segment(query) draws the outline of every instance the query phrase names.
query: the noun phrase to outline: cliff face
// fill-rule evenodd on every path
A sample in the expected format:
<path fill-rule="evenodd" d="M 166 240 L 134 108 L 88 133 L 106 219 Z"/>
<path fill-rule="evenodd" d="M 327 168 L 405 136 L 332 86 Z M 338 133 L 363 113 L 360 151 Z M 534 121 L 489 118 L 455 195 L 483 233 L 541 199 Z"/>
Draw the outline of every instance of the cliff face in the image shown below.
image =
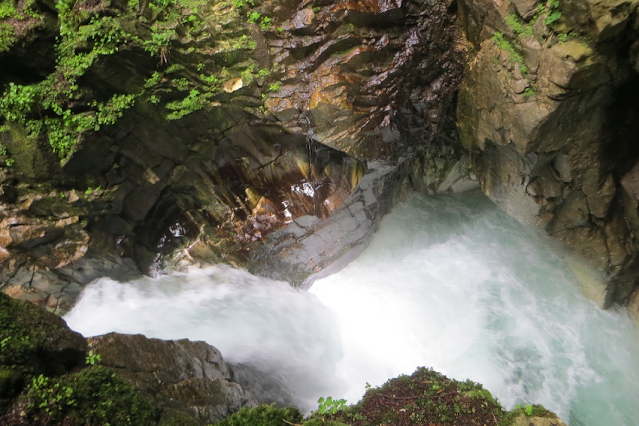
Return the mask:
<path fill-rule="evenodd" d="M 61 312 L 68 310 L 84 285 L 96 277 L 108 275 L 123 279 L 140 272 L 149 274 L 220 261 L 300 284 L 330 271 L 362 250 L 383 214 L 411 188 L 433 193 L 473 189 L 478 176 L 483 190 L 506 211 L 537 232 L 551 235 L 590 295 L 602 306 L 627 301 L 635 286 L 637 245 L 634 235 L 639 224 L 635 133 L 638 55 L 636 1 L 564 2 L 465 0 L 458 3 L 387 1 L 257 2 L 247 1 L 158 0 L 143 2 L 73 2 L 18 4 L 2 12 L 2 61 L 10 65 L 2 70 L 0 173 L 0 276 L 3 291 Z M 457 25 L 458 13 L 469 44 Z"/>
<path fill-rule="evenodd" d="M 453 4 L 397 1 L 274 2 L 177 0 L 141 2 L 67 2 L 18 5 L 2 21 L 10 37 L 4 39 L 2 61 L 11 64 L 0 76 L 4 94 L 0 102 L 4 117 L 1 138 L 4 166 L 1 171 L 0 275 L 4 291 L 62 312 L 68 309 L 84 284 L 101 275 L 125 277 L 139 270 L 150 274 L 191 264 L 218 262 L 255 266 L 263 274 L 280 273 L 298 284 L 368 238 L 384 211 L 412 185 L 434 192 L 474 186 L 467 178 L 469 165 L 454 146 L 454 123 L 451 114 L 463 64 Z M 306 247 L 301 256 L 289 245 L 312 233 L 337 211 L 354 225 L 345 230 L 334 220 L 327 228 L 332 240 Z M 376 185 L 343 205 L 367 172 L 367 161 L 382 179 L 370 178 Z M 290 224 L 293 228 L 265 243 L 269 234 Z M 384 169 L 385 164 L 404 164 L 399 172 Z M 300 261 L 305 267 L 288 276 Z M 37 62 L 29 59 L 39 51 Z"/>
<path fill-rule="evenodd" d="M 474 163 L 483 191 L 510 215 L 537 231 L 551 236 L 592 299 L 605 308 L 614 302 L 624 302 L 635 288 L 637 275 L 637 197 L 632 184 L 639 150 L 635 142 L 639 112 L 636 101 L 639 78 L 636 67 L 637 25 L 637 1 L 625 1 L 495 2 L 489 1 L 461 2 L 462 19 L 476 53 L 469 65 L 460 92 L 457 112 L 460 136 L 464 146 L 475 153 Z"/>

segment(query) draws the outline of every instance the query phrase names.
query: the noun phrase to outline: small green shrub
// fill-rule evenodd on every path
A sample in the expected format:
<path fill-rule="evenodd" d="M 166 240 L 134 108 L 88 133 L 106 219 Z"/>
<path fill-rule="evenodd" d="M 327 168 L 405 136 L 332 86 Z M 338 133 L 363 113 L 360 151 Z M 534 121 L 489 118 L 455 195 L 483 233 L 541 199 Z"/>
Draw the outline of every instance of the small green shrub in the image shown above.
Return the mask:
<path fill-rule="evenodd" d="M 338 411 L 342 409 L 346 406 L 346 399 L 334 400 L 330 396 L 326 398 L 322 397 L 318 398 L 318 412 L 321 414 L 334 414 Z"/>
<path fill-rule="evenodd" d="M 513 13 L 511 13 L 506 16 L 506 22 L 510 27 L 516 35 L 520 35 L 526 37 L 533 35 L 533 31 L 532 24 L 526 23 L 517 15 Z"/>
<path fill-rule="evenodd" d="M 551 0 L 548 4 L 548 14 L 544 20 L 545 25 L 552 29 L 557 21 L 561 19 L 561 12 L 558 10 L 559 6 L 559 0 Z"/>
<path fill-rule="evenodd" d="M 8 51 L 11 46 L 16 42 L 17 38 L 15 31 L 13 26 L 7 23 L 0 23 L 0 52 Z"/>
<path fill-rule="evenodd" d="M 166 104 L 166 108 L 171 111 L 166 117 L 167 120 L 175 120 L 180 119 L 187 115 L 199 110 L 204 107 L 206 100 L 206 95 L 195 89 L 192 89 L 187 97 L 179 101 L 170 102 Z"/>
<path fill-rule="evenodd" d="M 500 32 L 494 32 L 493 39 L 499 48 L 499 49 L 507 52 L 509 57 L 509 61 L 514 64 L 519 64 L 520 71 L 524 76 L 528 73 L 528 69 L 524 62 L 523 56 L 521 54 L 516 48 L 514 44 L 504 38 L 504 34 Z"/>
<path fill-rule="evenodd" d="M 544 24 L 549 27 L 552 28 L 556 22 L 560 19 L 561 19 L 561 12 L 557 10 L 554 10 L 548 14 L 544 20 Z"/>
<path fill-rule="evenodd" d="M 279 90 L 282 85 L 282 82 L 279 81 L 269 85 L 268 91 L 271 92 L 273 92 Z"/>
<path fill-rule="evenodd" d="M 102 360 L 100 355 L 96 353 L 92 350 L 90 350 L 87 355 L 85 361 L 87 365 L 94 365 L 98 364 Z M 89 191 L 89 190 L 90 189 L 86 190 Z"/>
<path fill-rule="evenodd" d="M 250 7 L 254 7 L 255 5 L 254 1 L 252 0 L 232 0 L 234 7 L 240 9 Z"/>
<path fill-rule="evenodd" d="M 93 425 L 103 425 L 108 423 L 112 426 L 149 426 L 154 425 L 157 415 L 153 400 L 143 396 L 130 384 L 117 377 L 109 370 L 100 366 L 95 366 L 76 373 L 69 374 L 56 378 L 49 378 L 41 375 L 33 378 L 27 394 L 29 411 L 32 416 L 46 414 L 52 419 L 61 421 L 65 418 L 74 419 L 78 424 Z"/>
<path fill-rule="evenodd" d="M 289 407 L 287 408 L 279 408 L 272 405 L 263 404 L 256 407 L 247 408 L 243 408 L 237 412 L 217 423 L 216 426 L 283 426 L 287 423 L 299 424 L 304 418 L 297 409 Z"/>

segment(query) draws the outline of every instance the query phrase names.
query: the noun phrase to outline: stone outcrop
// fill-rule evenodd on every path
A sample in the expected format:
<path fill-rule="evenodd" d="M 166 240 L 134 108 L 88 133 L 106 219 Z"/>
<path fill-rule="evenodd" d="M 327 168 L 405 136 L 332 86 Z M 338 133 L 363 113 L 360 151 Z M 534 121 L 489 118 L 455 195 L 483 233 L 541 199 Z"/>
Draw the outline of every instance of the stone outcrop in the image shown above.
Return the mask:
<path fill-rule="evenodd" d="M 563 1 L 556 4 L 535 2 L 496 2 L 488 1 L 464 2 L 460 5 L 468 36 L 478 50 L 470 62 L 461 87 L 457 112 L 461 142 L 473 153 L 475 169 L 483 190 L 497 205 L 534 231 L 549 235 L 559 243 L 553 246 L 567 260 L 589 296 L 604 308 L 615 302 L 624 302 L 635 287 L 637 274 L 636 204 L 631 170 L 639 152 L 635 143 L 638 111 L 636 100 L 639 79 L 629 60 L 636 37 L 635 18 L 638 3 L 634 1 Z"/>
<path fill-rule="evenodd" d="M 258 405 L 254 397 L 233 380 L 233 373 L 217 349 L 203 342 L 179 341 L 165 341 L 137 335 L 122 335 L 113 333 L 88 339 L 69 329 L 60 317 L 23 300 L 15 300 L 0 292 L 0 425 L 39 425 L 101 423 L 95 416 L 107 413 L 129 416 L 135 424 L 154 425 L 201 425 L 216 422 L 246 406 Z M 126 395 L 127 391 L 131 401 L 117 399 Z M 118 418 L 105 419 L 118 424 Z M 31 382 L 35 377 L 37 386 Z"/>
<path fill-rule="evenodd" d="M 119 100 L 119 117 L 73 134 L 74 146 L 56 148 L 65 159 L 59 164 L 44 134 L 35 135 L 30 129 L 60 119 L 59 111 L 40 105 L 6 118 L 0 142 L 7 149 L 0 159 L 5 162 L 0 179 L 1 218 L 9 224 L 0 241 L 0 273 L 2 290 L 63 313 L 90 278 L 106 275 L 125 278 L 136 271 L 153 274 L 194 264 L 227 263 L 242 267 L 255 262 L 254 270 L 303 282 L 309 274 L 325 268 L 353 246 L 363 246 L 381 216 L 393 203 L 373 201 L 371 194 L 395 201 L 400 195 L 389 195 L 389 188 L 421 187 L 434 193 L 445 189 L 464 190 L 477 185 L 459 174 L 469 168 L 455 142 L 452 108 L 461 76 L 464 48 L 455 19 L 455 5 L 447 2 L 331 1 L 312 6 L 307 2 L 228 2 L 222 0 L 172 11 L 154 2 L 127 3 L 116 1 L 70 11 L 82 17 L 67 24 L 78 28 L 78 41 L 65 40 L 71 52 L 83 53 L 92 46 L 81 38 L 97 24 L 89 18 L 118 16 L 118 25 L 104 29 L 119 32 L 112 50 L 100 51 L 81 77 L 75 101 L 60 104 L 76 122 L 100 117 Z M 4 88 L 42 80 L 48 72 L 63 81 L 67 76 L 50 54 L 32 65 L 24 57 L 27 51 L 51 50 L 65 11 L 54 13 L 45 7 L 48 25 L 21 38 L 1 53 L 3 62 L 14 64 L 0 75 Z M 304 220 L 330 232 L 321 256 L 309 255 L 306 243 L 288 244 Z M 360 217 L 365 206 L 368 221 L 340 229 L 332 215 Z M 399 171 L 379 176 L 379 171 L 403 163 Z M 367 190 L 355 188 L 370 170 Z M 306 259 L 307 267 L 291 266 L 290 260 Z"/>
<path fill-rule="evenodd" d="M 238 384 L 233 381 L 233 373 L 217 349 L 203 342 L 193 342 L 186 339 L 175 341 L 168 341 L 147 338 L 141 335 L 126 335 L 112 333 L 88 339 L 88 347 L 101 355 L 101 364 L 107 367 L 133 384 L 142 391 L 151 395 L 169 400 L 170 410 L 187 411 L 207 424 L 217 422 L 244 407 L 257 405 L 255 398 Z"/>
<path fill-rule="evenodd" d="M 312 216 L 298 217 L 288 226 L 269 235 L 264 244 L 253 250 L 249 270 L 256 274 L 289 281 L 308 288 L 314 280 L 335 273 L 359 255 L 368 245 L 382 218 L 400 200 L 416 189 L 431 194 L 440 194 L 446 192 L 462 192 L 478 189 L 479 185 L 472 172 L 469 158 L 447 146 L 437 146 L 433 144 L 430 149 L 422 151 L 393 165 L 379 163 L 369 163 L 369 173 L 364 176 L 355 191 L 334 214 L 325 220 Z"/>

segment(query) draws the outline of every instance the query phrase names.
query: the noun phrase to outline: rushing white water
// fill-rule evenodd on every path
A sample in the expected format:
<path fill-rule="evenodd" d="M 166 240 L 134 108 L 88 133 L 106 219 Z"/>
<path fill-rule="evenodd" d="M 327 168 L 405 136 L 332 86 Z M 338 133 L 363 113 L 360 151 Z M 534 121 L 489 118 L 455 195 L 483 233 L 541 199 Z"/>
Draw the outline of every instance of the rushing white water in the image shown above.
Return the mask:
<path fill-rule="evenodd" d="M 286 393 L 280 398 L 307 411 L 315 407 L 318 396 L 344 397 L 353 403 L 362 395 L 366 382 L 375 385 L 424 365 L 455 378 L 481 382 L 508 408 L 517 403 L 540 403 L 557 413 L 572 426 L 635 426 L 639 417 L 639 330 L 622 311 L 601 311 L 581 294 L 562 261 L 531 239 L 514 221 L 503 214 L 480 193 L 440 197 L 415 196 L 384 219 L 369 248 L 342 271 L 315 283 L 309 292 L 292 289 L 288 284 L 256 277 L 228 267 L 218 267 L 155 279 L 147 278 L 123 284 L 103 278 L 87 287 L 76 307 L 65 318 L 71 327 L 88 336 L 116 331 L 169 339 L 186 338 L 207 341 L 220 349 L 229 362 L 249 364 Z"/>

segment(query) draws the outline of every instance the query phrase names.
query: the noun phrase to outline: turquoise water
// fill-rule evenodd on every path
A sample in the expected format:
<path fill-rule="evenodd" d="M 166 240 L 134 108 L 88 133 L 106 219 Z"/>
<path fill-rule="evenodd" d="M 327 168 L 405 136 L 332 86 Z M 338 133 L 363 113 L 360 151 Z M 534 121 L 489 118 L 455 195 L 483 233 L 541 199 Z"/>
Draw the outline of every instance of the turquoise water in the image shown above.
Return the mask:
<path fill-rule="evenodd" d="M 216 267 L 154 279 L 147 278 L 123 284 L 103 279 L 88 285 L 76 307 L 65 318 L 71 327 L 88 336 L 116 331 L 170 339 L 183 338 L 205 340 L 219 348 L 228 361 L 252 365 L 283 389 L 280 399 L 308 411 L 316 407 L 319 396 L 343 397 L 354 403 L 363 394 L 366 384 L 378 385 L 390 378 L 424 365 L 461 380 L 470 379 L 483 383 L 507 408 L 519 403 L 540 403 L 557 413 L 572 426 L 636 425 L 639 412 L 639 330 L 623 311 L 601 311 L 582 295 L 562 260 L 549 253 L 480 193 L 437 197 L 415 196 L 393 210 L 362 255 L 338 273 L 316 282 L 307 293 L 290 287 L 285 283 L 264 279 L 227 267 Z"/>

